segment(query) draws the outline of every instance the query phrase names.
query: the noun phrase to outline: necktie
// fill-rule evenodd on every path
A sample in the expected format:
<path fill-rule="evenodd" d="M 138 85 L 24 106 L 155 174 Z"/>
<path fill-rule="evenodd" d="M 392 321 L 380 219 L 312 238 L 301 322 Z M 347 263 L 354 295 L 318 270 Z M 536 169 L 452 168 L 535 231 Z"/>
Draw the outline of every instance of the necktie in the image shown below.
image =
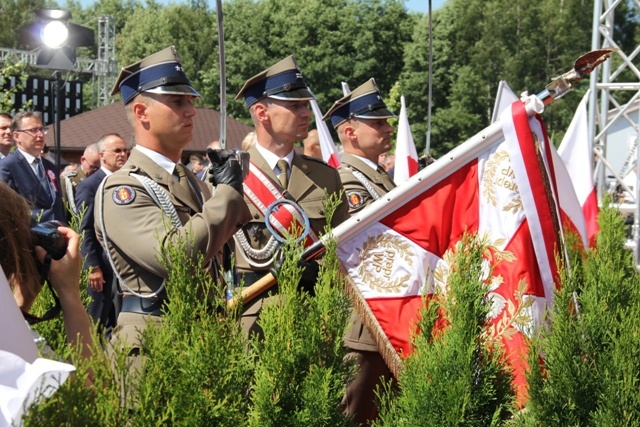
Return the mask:
<path fill-rule="evenodd" d="M 176 173 L 179 178 L 179 182 L 180 186 L 184 188 L 188 193 L 191 197 L 192 201 L 198 203 L 192 188 L 187 177 L 186 169 L 183 164 L 176 164 L 175 169 Z"/>
<path fill-rule="evenodd" d="M 41 160 L 39 157 L 34 159 L 34 162 L 36 170 L 36 174 L 39 181 L 46 194 L 50 196 L 51 194 L 51 190 L 49 182 L 46 176 L 44 168 Z"/>
<path fill-rule="evenodd" d="M 277 164 L 278 170 L 279 168 L 279 173 L 277 177 L 281 184 L 284 189 L 286 189 L 288 185 L 288 165 L 289 167 L 287 160 L 283 158 L 283 159 L 278 160 Z"/>

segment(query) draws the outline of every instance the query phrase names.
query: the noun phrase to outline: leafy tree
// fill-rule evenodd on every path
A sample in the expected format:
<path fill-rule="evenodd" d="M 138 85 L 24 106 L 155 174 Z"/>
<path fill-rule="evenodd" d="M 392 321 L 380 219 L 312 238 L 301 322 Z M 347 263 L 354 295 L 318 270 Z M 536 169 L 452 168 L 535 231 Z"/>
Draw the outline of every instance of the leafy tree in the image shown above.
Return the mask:
<path fill-rule="evenodd" d="M 0 70 L 0 99 L 0 112 L 10 112 L 14 110 L 14 104 L 13 99 L 16 93 L 24 88 L 27 79 L 26 68 L 22 61 L 14 64 L 10 59 L 5 62 Z M 29 108 L 33 101 L 28 99 L 24 106 L 23 104 L 23 109 Z M 11 85 L 11 79 L 13 78 L 15 83 Z"/>

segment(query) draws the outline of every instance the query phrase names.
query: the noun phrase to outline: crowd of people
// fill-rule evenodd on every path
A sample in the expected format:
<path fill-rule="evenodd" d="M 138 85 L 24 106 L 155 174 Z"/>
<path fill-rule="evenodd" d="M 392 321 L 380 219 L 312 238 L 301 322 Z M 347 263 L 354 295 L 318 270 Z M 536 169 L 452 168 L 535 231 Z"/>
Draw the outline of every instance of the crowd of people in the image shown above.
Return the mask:
<path fill-rule="evenodd" d="M 206 153 L 190 155 L 188 165 L 182 164 L 183 151 L 192 138 L 196 112 L 194 101 L 201 96 L 189 81 L 175 48 L 171 46 L 122 69 L 111 95 L 120 94 L 134 136 L 132 148 L 116 133 L 107 134 L 87 146 L 76 169 L 60 174 L 55 165 L 43 156 L 46 127 L 39 112 L 19 112 L 13 117 L 0 113 L 0 197 L 11 202 L 0 205 L 2 264 L 20 308 L 27 314 L 44 280 L 35 267 L 47 257 L 28 237 L 31 222 L 56 221 L 68 247 L 61 261 L 51 261 L 48 278 L 59 293 L 68 337 L 88 337 L 89 317 L 112 341 L 127 344 L 134 359 L 142 352 L 141 332 L 150 324 L 161 325 L 166 296 L 167 270 L 157 258 L 166 246 L 178 240 L 187 243 L 186 252 L 224 286 L 229 259 L 234 259 L 239 284 L 249 286 L 273 270 L 281 238 L 267 228 L 265 206 L 282 201 L 294 202 L 309 219 L 309 237 L 316 240 L 327 224 L 335 227 L 395 187 L 383 158 L 392 148 L 393 127 L 387 121 L 395 115 L 386 107 L 373 78 L 335 102 L 323 118 L 333 125 L 344 151 L 339 171 L 323 162 L 316 131 L 309 131 L 312 114 L 308 106 L 313 95 L 292 55 L 248 79 L 235 97 L 244 100 L 255 129 L 243 140 L 242 149 L 248 153 L 252 168 L 234 151 L 221 149 L 215 140 Z M 376 418 L 375 387 L 392 376 L 362 320 L 354 313 L 344 340 L 349 360 L 361 367 L 357 376 L 345 391 L 343 410 L 363 425 Z M 247 334 L 261 335 L 259 319 L 262 307 L 278 294 L 277 284 L 242 306 L 241 327 Z M 87 308 L 79 306 L 80 257 L 84 256 L 88 277 L 87 289 L 92 301 Z M 300 288 L 312 293 L 318 267 L 314 261 L 305 263 Z M 332 194 L 341 200 L 329 224 L 324 203 Z M 66 227 L 72 214 L 81 214 L 82 246 L 78 234 Z M 297 151 L 295 145 L 304 142 L 304 152 Z"/>

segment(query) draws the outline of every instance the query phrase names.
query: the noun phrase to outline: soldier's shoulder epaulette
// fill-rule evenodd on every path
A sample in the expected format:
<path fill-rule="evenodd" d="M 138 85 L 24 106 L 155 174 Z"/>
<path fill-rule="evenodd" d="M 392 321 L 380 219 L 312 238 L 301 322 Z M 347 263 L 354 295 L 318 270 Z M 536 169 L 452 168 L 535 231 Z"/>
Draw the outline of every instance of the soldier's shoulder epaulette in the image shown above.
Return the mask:
<path fill-rule="evenodd" d="M 120 174 L 124 174 L 129 175 L 135 173 L 140 173 L 141 169 L 140 167 L 135 164 L 129 164 L 126 168 L 122 168 L 118 171 L 116 173 L 120 172 Z"/>
<path fill-rule="evenodd" d="M 71 170 L 73 171 L 69 171 L 63 172 L 62 177 L 73 177 L 78 175 L 78 174 L 77 170 Z"/>

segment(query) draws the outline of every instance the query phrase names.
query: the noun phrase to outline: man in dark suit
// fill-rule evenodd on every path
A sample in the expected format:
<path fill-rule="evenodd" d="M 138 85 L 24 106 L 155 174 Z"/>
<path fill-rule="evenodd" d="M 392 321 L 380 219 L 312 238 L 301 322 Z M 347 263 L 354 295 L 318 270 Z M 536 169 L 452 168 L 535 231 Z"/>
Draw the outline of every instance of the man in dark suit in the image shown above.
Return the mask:
<path fill-rule="evenodd" d="M 40 112 L 27 111 L 16 114 L 11 124 L 12 135 L 16 145 L 16 149 L 0 163 L 0 179 L 26 199 L 30 207 L 34 219 L 41 221 L 57 220 L 65 224 L 64 211 L 59 180 L 59 172 L 53 163 L 41 156 L 44 145 L 45 135 L 48 129 L 44 127 Z"/>
<path fill-rule="evenodd" d="M 86 258 L 86 267 L 89 271 L 89 282 L 88 293 L 92 299 L 88 308 L 89 315 L 104 328 L 115 327 L 116 317 L 116 311 L 114 307 L 114 300 L 113 271 L 104 251 L 96 236 L 94 225 L 94 200 L 97 191 L 104 178 L 120 169 L 127 162 L 129 150 L 121 136 L 116 133 L 102 135 L 97 144 L 101 166 L 97 171 L 79 183 L 76 190 L 76 211 L 81 212 L 85 209 L 81 225 L 81 229 L 84 233 L 81 251 Z"/>

